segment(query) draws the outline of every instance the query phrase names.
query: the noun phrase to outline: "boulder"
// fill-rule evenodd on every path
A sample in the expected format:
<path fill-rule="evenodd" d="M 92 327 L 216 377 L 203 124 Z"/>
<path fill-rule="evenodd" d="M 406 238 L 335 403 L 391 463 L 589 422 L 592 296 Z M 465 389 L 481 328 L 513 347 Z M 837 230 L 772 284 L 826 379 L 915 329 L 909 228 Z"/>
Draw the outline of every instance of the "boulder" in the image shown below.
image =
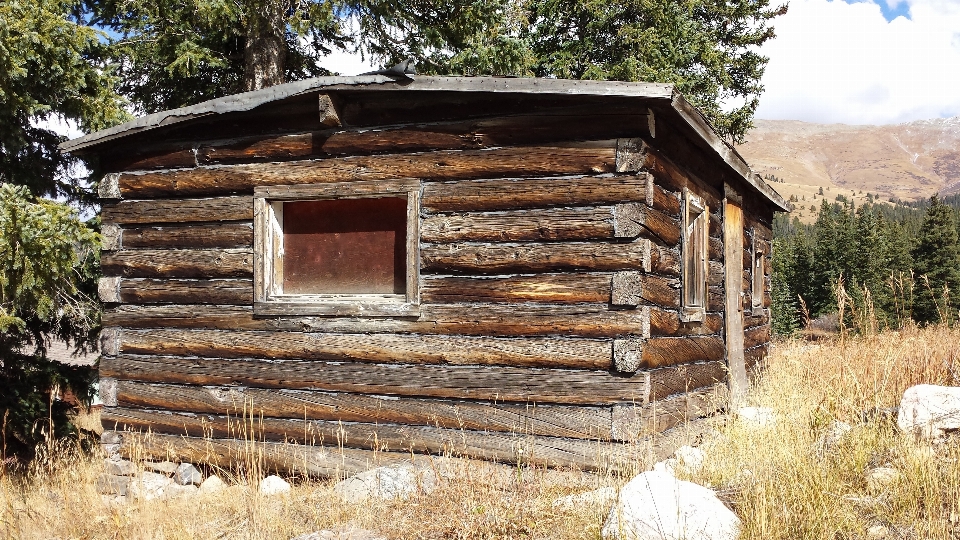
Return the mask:
<path fill-rule="evenodd" d="M 332 490 L 347 502 L 359 502 L 370 498 L 383 499 L 405 499 L 421 490 L 426 493 L 433 491 L 437 485 L 433 471 L 418 468 L 408 464 L 397 464 L 376 468 L 347 478 L 337 483 Z"/>
<path fill-rule="evenodd" d="M 760 428 L 772 426 L 776 421 L 776 414 L 772 409 L 764 407 L 741 407 L 735 411 L 736 417 L 745 424 Z"/>
<path fill-rule="evenodd" d="M 122 435 L 113 431 L 104 431 L 101 437 L 101 447 L 105 454 L 108 458 L 119 457 L 119 453 L 122 443 Z"/>
<path fill-rule="evenodd" d="M 204 494 L 211 493 L 215 493 L 224 490 L 228 485 L 216 475 L 212 475 L 202 482 L 199 487 L 199 492 Z"/>
<path fill-rule="evenodd" d="M 331 530 L 322 530 L 297 536 L 291 540 L 388 540 L 380 534 L 367 530 L 349 528 L 351 529 Z"/>
<path fill-rule="evenodd" d="M 199 488 L 193 484 L 183 485 L 174 483 L 165 487 L 161 496 L 165 499 L 186 498 L 195 497 L 199 493 Z"/>
<path fill-rule="evenodd" d="M 169 461 L 164 461 L 162 462 L 144 462 L 144 469 L 150 471 L 163 474 L 171 477 L 177 471 L 177 464 Z"/>
<path fill-rule="evenodd" d="M 897 418 L 897 425 L 904 431 L 926 439 L 933 439 L 942 438 L 946 432 L 960 429 L 960 387 L 951 387 L 931 385 L 917 385 L 906 390 L 901 401 Z"/>
<path fill-rule="evenodd" d="M 679 480 L 668 474 L 649 470 L 635 477 L 621 489 L 617 503 L 612 508 L 601 532 L 604 539 L 633 540 L 737 540 L 740 529 L 740 519 L 718 499 L 713 491 L 693 483 Z"/>
<path fill-rule="evenodd" d="M 203 477 L 200 471 L 190 463 L 181 463 L 176 469 L 173 476 L 175 483 L 182 485 L 200 485 L 203 481 Z"/>
<path fill-rule="evenodd" d="M 134 463 L 128 460 L 108 458 L 104 460 L 105 468 L 105 473 L 109 475 L 126 476 L 133 476 L 137 473 L 137 469 Z"/>
<path fill-rule="evenodd" d="M 122 476 L 107 474 L 101 474 L 96 481 L 96 488 L 98 493 L 105 495 L 113 495 L 126 496 L 129 491 L 129 487 L 132 479 L 127 476 Z"/>
<path fill-rule="evenodd" d="M 266 496 L 281 495 L 286 495 L 290 493 L 291 489 L 290 484 L 278 476 L 272 475 L 263 479 L 260 483 L 258 489 L 259 493 Z"/>
<path fill-rule="evenodd" d="M 705 456 L 704 452 L 699 448 L 684 445 L 676 450 L 673 457 L 667 459 L 653 464 L 652 471 L 660 472 L 674 476 L 680 471 L 687 474 L 697 474 L 703 467 Z"/>
<path fill-rule="evenodd" d="M 151 500 L 163 497 L 165 488 L 173 484 L 173 480 L 163 474 L 146 471 L 140 475 L 132 478 L 130 485 L 130 494 L 134 499 Z"/>
<path fill-rule="evenodd" d="M 881 491 L 899 479 L 901 474 L 897 469 L 889 467 L 878 467 L 868 470 L 865 476 L 868 488 L 874 491 Z"/>
<path fill-rule="evenodd" d="M 604 487 L 596 490 L 565 496 L 557 499 L 553 502 L 552 506 L 557 509 L 562 510 L 575 510 L 585 507 L 607 506 L 617 499 L 617 490 L 613 487 Z"/>

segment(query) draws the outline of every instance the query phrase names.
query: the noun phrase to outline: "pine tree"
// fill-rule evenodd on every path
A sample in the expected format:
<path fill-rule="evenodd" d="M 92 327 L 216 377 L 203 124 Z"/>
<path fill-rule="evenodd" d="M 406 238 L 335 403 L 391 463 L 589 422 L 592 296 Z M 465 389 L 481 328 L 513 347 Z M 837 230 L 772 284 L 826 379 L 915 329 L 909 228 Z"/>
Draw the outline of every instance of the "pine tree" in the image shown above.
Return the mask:
<path fill-rule="evenodd" d="M 912 254 L 918 281 L 914 295 L 913 314 L 915 320 L 920 323 L 951 322 L 956 319 L 955 307 L 957 303 L 956 298 L 960 289 L 960 246 L 954 212 L 935 195 L 931 198 L 929 207 Z"/>

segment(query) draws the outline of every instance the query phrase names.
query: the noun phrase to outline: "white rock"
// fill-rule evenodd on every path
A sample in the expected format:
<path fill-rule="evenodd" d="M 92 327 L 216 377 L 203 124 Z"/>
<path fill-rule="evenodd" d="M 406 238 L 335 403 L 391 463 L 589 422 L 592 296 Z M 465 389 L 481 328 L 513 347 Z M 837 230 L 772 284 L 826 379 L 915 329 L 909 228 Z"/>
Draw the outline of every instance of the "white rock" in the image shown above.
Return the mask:
<path fill-rule="evenodd" d="M 886 467 L 877 467 L 866 472 L 866 477 L 868 488 L 874 491 L 880 491 L 899 479 L 901 475 L 897 469 Z"/>
<path fill-rule="evenodd" d="M 384 499 L 406 499 L 421 489 L 427 494 L 435 489 L 435 477 L 432 471 L 420 469 L 408 464 L 399 464 L 380 467 L 349 477 L 337 483 L 332 490 L 347 502 L 359 502 L 369 498 Z"/>
<path fill-rule="evenodd" d="M 755 427 L 769 427 L 776 423 L 776 415 L 772 409 L 764 407 L 742 407 L 735 411 L 736 416 L 742 422 Z"/>
<path fill-rule="evenodd" d="M 205 494 L 218 492 L 224 490 L 227 486 L 225 482 L 216 475 L 212 475 L 202 482 L 199 487 L 199 492 Z"/>
<path fill-rule="evenodd" d="M 585 507 L 606 506 L 613 502 L 617 497 L 617 490 L 612 487 L 605 487 L 595 490 L 566 496 L 556 499 L 551 506 L 561 510 L 573 510 Z"/>
<path fill-rule="evenodd" d="M 144 469 L 146 470 L 164 474 L 169 476 L 174 474 L 177 468 L 177 464 L 169 461 L 165 461 L 161 462 L 144 462 Z"/>
<path fill-rule="evenodd" d="M 873 525 L 867 529 L 866 536 L 868 540 L 880 540 L 888 537 L 889 532 L 888 528 L 882 525 Z"/>
<path fill-rule="evenodd" d="M 181 463 L 176 469 L 173 476 L 175 482 L 180 485 L 198 485 L 202 483 L 203 477 L 199 470 L 190 463 Z"/>
<path fill-rule="evenodd" d="M 705 453 L 701 449 L 686 445 L 678 448 L 674 455 L 679 466 L 689 474 L 697 474 L 703 467 L 705 457 Z"/>
<path fill-rule="evenodd" d="M 265 478 L 260 482 L 258 490 L 260 494 L 269 496 L 276 495 L 282 495 L 289 494 L 291 490 L 290 484 L 278 476 L 272 475 Z"/>
<path fill-rule="evenodd" d="M 655 463 L 652 468 L 652 471 L 667 474 L 672 476 L 676 476 L 676 470 L 678 463 L 677 459 L 673 458 L 668 458 L 668 459 Z"/>
<path fill-rule="evenodd" d="M 108 458 L 104 460 L 105 468 L 105 473 L 110 475 L 127 476 L 132 476 L 136 474 L 137 470 L 135 464 L 128 460 Z"/>
<path fill-rule="evenodd" d="M 607 539 L 630 540 L 736 540 L 740 530 L 740 520 L 718 499 L 713 491 L 695 484 L 679 480 L 667 474 L 652 471 L 640 474 L 629 482 L 621 489 L 618 500 L 611 511 L 602 530 L 602 536 Z"/>
<path fill-rule="evenodd" d="M 198 495 L 199 489 L 197 486 L 190 484 L 186 485 L 182 485 L 175 483 L 165 486 L 162 497 L 166 499 L 181 498 L 189 498 Z"/>
<path fill-rule="evenodd" d="M 906 390 L 901 401 L 897 420 L 898 426 L 904 431 L 928 439 L 941 438 L 946 430 L 955 430 L 960 429 L 960 387 L 950 387 L 931 385 L 917 385 Z"/>
<path fill-rule="evenodd" d="M 96 488 L 98 493 L 105 495 L 116 496 L 126 496 L 129 492 L 131 481 L 131 477 L 106 474 L 101 474 L 96 481 Z"/>
<path fill-rule="evenodd" d="M 129 487 L 129 494 L 133 499 L 151 500 L 159 498 L 163 496 L 165 488 L 173 484 L 173 480 L 165 475 L 147 471 L 138 476 L 133 478 Z"/>

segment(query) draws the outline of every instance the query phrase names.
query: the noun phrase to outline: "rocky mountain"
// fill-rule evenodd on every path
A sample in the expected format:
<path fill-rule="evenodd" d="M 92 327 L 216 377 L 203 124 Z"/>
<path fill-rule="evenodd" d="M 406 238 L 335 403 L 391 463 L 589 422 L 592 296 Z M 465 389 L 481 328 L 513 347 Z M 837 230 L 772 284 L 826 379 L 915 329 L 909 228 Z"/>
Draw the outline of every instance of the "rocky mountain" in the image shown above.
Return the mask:
<path fill-rule="evenodd" d="M 756 120 L 756 126 L 738 149 L 753 169 L 764 177 L 771 174 L 784 181 L 771 184 L 785 197 L 796 196 L 798 213 L 812 206 L 819 206 L 819 199 L 824 196 L 832 201 L 838 193 L 859 200 L 870 194 L 883 200 L 894 198 L 909 200 L 928 197 L 937 192 L 945 195 L 960 192 L 960 117 L 879 126 L 861 126 L 838 124 L 818 124 L 795 121 Z"/>

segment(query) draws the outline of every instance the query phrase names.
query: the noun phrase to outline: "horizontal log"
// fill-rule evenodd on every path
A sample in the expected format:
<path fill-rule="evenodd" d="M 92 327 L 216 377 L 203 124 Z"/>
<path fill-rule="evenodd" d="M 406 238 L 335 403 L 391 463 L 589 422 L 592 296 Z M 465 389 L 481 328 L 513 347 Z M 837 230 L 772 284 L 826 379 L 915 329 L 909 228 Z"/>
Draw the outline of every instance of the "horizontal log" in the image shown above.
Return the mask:
<path fill-rule="evenodd" d="M 642 346 L 642 361 L 641 366 L 649 369 L 697 362 L 722 361 L 725 356 L 725 347 L 724 340 L 719 336 L 695 336 L 691 337 L 680 337 L 652 338 L 645 341 Z"/>
<path fill-rule="evenodd" d="M 634 271 L 625 271 L 614 274 L 612 284 L 611 303 L 616 306 L 636 306 L 646 303 L 673 309 L 679 309 L 681 300 L 680 295 L 680 280 L 676 278 L 669 278 L 652 274 L 646 274 Z"/>
<path fill-rule="evenodd" d="M 101 270 L 104 275 L 130 277 L 204 278 L 251 278 L 253 271 L 253 253 L 251 249 L 157 250 L 153 248 L 140 250 L 127 250 L 104 254 L 101 259 Z"/>
<path fill-rule="evenodd" d="M 763 325 L 756 327 L 747 329 L 744 333 L 744 348 L 748 349 L 765 344 L 770 342 L 770 325 Z"/>
<path fill-rule="evenodd" d="M 120 244 L 124 248 L 164 248 L 168 249 L 199 248 L 251 248 L 253 244 L 254 231 L 252 222 L 239 222 L 235 223 L 211 224 L 198 224 L 186 226 L 171 226 L 135 227 L 122 230 Z"/>
<path fill-rule="evenodd" d="M 647 205 L 669 216 L 679 218 L 681 210 L 681 202 L 680 195 L 656 184 L 653 176 L 649 175 L 651 187 L 648 187 Z"/>
<path fill-rule="evenodd" d="M 120 432 L 108 430 L 106 432 L 123 438 L 120 453 L 129 459 L 142 459 L 173 460 L 216 467 L 229 470 L 243 469 L 253 462 L 257 463 L 263 473 L 279 473 L 289 475 L 340 479 L 379 466 L 409 461 L 410 453 L 379 452 L 339 447 L 335 444 L 325 446 L 270 442 L 250 440 L 199 438 L 153 433 Z"/>
<path fill-rule="evenodd" d="M 540 146 L 499 148 L 484 150 L 448 151 L 338 158 L 293 162 L 222 166 L 139 174 L 119 174 L 118 187 L 124 198 L 184 197 L 244 192 L 251 192 L 255 186 L 309 184 L 319 182 L 342 182 L 399 178 L 413 178 L 442 180 L 505 177 L 608 173 L 614 171 L 616 158 L 615 141 L 600 141 L 560 146 Z"/>
<path fill-rule="evenodd" d="M 490 432 L 432 427 L 388 424 L 344 423 L 318 420 L 263 418 L 257 417 L 252 427 L 241 419 L 215 415 L 201 416 L 116 407 L 104 409 L 101 415 L 104 423 L 116 429 L 145 432 L 149 430 L 162 433 L 192 437 L 232 438 L 261 440 L 312 445 L 317 444 L 389 452 L 408 452 L 441 455 L 453 455 L 513 463 L 521 462 L 534 465 L 575 467 L 596 471 L 599 467 L 596 442 L 565 438 L 547 437 L 518 433 Z"/>
<path fill-rule="evenodd" d="M 438 243 L 447 242 L 492 241 L 582 240 L 643 237 L 660 239 L 673 244 L 679 243 L 680 227 L 679 222 L 639 203 L 611 206 L 546 209 L 533 209 L 492 212 L 474 212 L 449 215 L 434 215 L 424 218 L 421 224 L 421 241 Z"/>
<path fill-rule="evenodd" d="M 102 357 L 100 365 L 100 376 L 158 383 L 203 385 L 237 385 L 286 390 L 303 390 L 436 398 L 591 405 L 603 405 L 611 403 L 645 401 L 649 394 L 645 376 L 615 376 L 607 371 L 594 371 L 491 366 L 464 366 L 336 362 L 201 358 L 191 357 L 122 355 Z M 702 386 L 703 370 L 678 372 L 667 368 L 658 370 L 658 390 L 663 397 L 679 392 L 682 388 Z"/>
<path fill-rule="evenodd" d="M 758 326 L 765 325 L 770 322 L 769 315 L 769 311 L 765 310 L 764 311 L 755 315 L 748 311 L 744 313 L 743 322 L 744 328 L 752 328 Z"/>
<path fill-rule="evenodd" d="M 274 359 L 302 359 L 391 363 L 470 365 L 502 365 L 604 370 L 610 369 L 612 358 L 611 341 L 564 338 L 504 338 L 457 336 L 377 334 L 354 334 L 201 330 L 154 329 L 150 330 L 122 330 L 119 352 L 129 354 L 161 354 L 185 356 L 209 356 L 225 358 L 260 357 Z"/>
<path fill-rule="evenodd" d="M 424 183 L 421 201 L 422 209 L 429 212 L 459 212 L 504 210 L 558 206 L 579 206 L 604 205 L 647 200 L 647 175 L 624 176 L 490 179 Z"/>
<path fill-rule="evenodd" d="M 119 288 L 120 302 L 136 304 L 156 304 L 161 303 L 186 304 L 251 305 L 253 301 L 253 281 L 248 279 L 199 280 L 158 279 L 121 279 Z"/>
<path fill-rule="evenodd" d="M 479 243 L 425 244 L 421 246 L 421 269 L 426 272 L 467 272 L 490 273 L 521 272 L 592 271 L 645 270 L 667 275 L 679 275 L 679 255 L 676 250 L 660 246 L 645 238 L 628 243 L 600 242 L 487 244 Z"/>
<path fill-rule="evenodd" d="M 642 309 L 611 310 L 608 305 L 587 304 L 571 306 L 559 305 L 525 305 L 497 306 L 493 304 L 422 305 L 419 320 L 403 319 L 329 317 L 294 317 L 254 318 L 252 308 L 245 306 L 208 306 L 179 304 L 151 306 L 123 305 L 106 309 L 102 316 L 103 326 L 133 328 L 193 328 L 311 332 L 370 333 L 407 333 L 532 336 L 561 334 L 586 337 L 613 337 L 623 335 L 647 336 L 710 335 L 719 333 L 722 328 L 722 317 L 716 313 L 707 313 L 703 322 L 681 323 L 678 311 L 646 306 L 649 314 Z M 484 312 L 495 307 L 500 311 Z"/>
<path fill-rule="evenodd" d="M 232 387 L 206 387 L 140 383 L 134 381 L 118 380 L 113 404 L 125 407 L 160 409 L 205 414 L 241 416 L 245 413 L 265 417 L 375 423 L 389 423 L 473 430 L 483 430 L 588 439 L 607 439 L 610 435 L 610 408 L 443 400 L 427 400 L 408 398 L 395 399 L 357 394 L 336 394 L 319 392 Z"/>
<path fill-rule="evenodd" d="M 103 205 L 101 216 L 102 222 L 124 224 L 172 223 L 195 222 L 253 220 L 253 201 L 251 196 L 231 196 L 199 199 L 181 198 L 173 200 L 128 200 Z"/>
<path fill-rule="evenodd" d="M 624 441 L 637 441 L 649 436 L 660 433 L 685 422 L 713 414 L 722 409 L 724 404 L 725 385 L 719 384 L 704 389 L 652 402 L 646 405 L 631 404 L 613 406 L 611 439 Z"/>
<path fill-rule="evenodd" d="M 546 274 L 481 277 L 438 276 L 426 275 L 421 278 L 420 296 L 423 303 L 498 302 L 604 303 L 610 301 L 611 273 L 578 273 L 576 274 Z"/>
<path fill-rule="evenodd" d="M 763 366 L 763 361 L 768 357 L 770 343 L 766 343 L 746 350 L 744 353 L 746 365 L 748 369 L 754 368 L 753 369 Z"/>
<path fill-rule="evenodd" d="M 724 362 L 705 362 L 707 363 L 685 364 L 657 369 L 647 372 L 650 376 L 650 392 L 648 401 L 652 402 L 657 400 L 661 400 L 674 395 L 691 392 L 705 387 L 712 386 L 727 379 L 727 369 Z"/>

